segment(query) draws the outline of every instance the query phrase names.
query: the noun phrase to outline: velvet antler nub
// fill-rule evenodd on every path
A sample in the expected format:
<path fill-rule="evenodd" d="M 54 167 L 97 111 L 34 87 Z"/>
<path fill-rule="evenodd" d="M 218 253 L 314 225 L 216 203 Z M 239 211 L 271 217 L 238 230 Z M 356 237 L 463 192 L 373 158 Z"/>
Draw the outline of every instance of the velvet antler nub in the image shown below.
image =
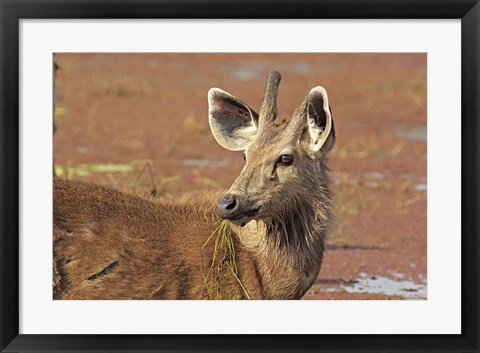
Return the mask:
<path fill-rule="evenodd" d="M 281 80 L 281 76 L 279 72 L 275 71 L 270 71 L 267 77 L 264 99 L 261 107 L 260 114 L 260 120 L 267 121 L 274 121 L 277 116 L 277 100 L 278 88 Z"/>

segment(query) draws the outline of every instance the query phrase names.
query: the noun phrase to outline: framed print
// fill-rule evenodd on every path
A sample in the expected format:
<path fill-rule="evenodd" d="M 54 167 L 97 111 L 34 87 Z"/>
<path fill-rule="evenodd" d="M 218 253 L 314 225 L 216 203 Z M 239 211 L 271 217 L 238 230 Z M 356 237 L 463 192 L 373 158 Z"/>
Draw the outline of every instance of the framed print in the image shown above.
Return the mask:
<path fill-rule="evenodd" d="M 252 3 L 217 1 L 155 2 L 112 1 L 108 2 L 1 2 L 2 24 L 1 305 L 1 351 L 242 351 L 447 351 L 478 352 L 478 185 L 479 5 L 477 1 L 327 2 L 318 0 L 305 3 L 265 1 Z"/>

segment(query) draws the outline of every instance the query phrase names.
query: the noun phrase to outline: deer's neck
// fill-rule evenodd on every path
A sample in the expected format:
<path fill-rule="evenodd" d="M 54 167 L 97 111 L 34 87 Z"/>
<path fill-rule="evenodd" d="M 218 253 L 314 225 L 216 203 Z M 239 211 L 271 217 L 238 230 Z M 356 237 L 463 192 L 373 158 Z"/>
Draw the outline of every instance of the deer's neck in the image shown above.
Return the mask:
<path fill-rule="evenodd" d="M 266 295 L 271 298 L 281 299 L 286 298 L 294 298 L 302 296 L 317 278 L 321 265 L 325 243 L 330 228 L 331 210 L 331 199 L 329 194 L 322 192 L 320 196 L 312 194 L 311 199 L 293 203 L 281 218 L 250 222 L 245 227 L 238 229 L 239 238 L 243 246 L 251 252 L 257 262 L 259 270 L 267 289 Z"/>

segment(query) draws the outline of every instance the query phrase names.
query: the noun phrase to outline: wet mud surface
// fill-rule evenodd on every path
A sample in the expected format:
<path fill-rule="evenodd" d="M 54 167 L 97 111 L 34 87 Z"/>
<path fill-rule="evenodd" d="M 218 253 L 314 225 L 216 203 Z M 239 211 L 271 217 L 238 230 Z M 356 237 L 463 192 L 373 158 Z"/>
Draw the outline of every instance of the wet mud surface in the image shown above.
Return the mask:
<path fill-rule="evenodd" d="M 290 116 L 312 86 L 321 85 L 328 90 L 336 131 L 336 145 L 329 158 L 329 165 L 334 183 L 336 224 L 334 233 L 329 242 L 319 277 L 303 299 L 427 299 L 427 175 L 426 74 L 426 55 L 422 54 L 56 54 L 58 63 L 56 120 L 58 128 L 54 140 L 54 156 L 57 173 L 136 192 L 161 194 L 190 190 L 227 189 L 242 169 L 243 163 L 242 153 L 226 151 L 216 143 L 210 132 L 207 117 L 207 93 L 210 87 L 219 87 L 241 99 L 258 111 L 261 104 L 266 73 L 271 69 L 279 70 L 283 77 L 279 95 L 279 115 Z"/>

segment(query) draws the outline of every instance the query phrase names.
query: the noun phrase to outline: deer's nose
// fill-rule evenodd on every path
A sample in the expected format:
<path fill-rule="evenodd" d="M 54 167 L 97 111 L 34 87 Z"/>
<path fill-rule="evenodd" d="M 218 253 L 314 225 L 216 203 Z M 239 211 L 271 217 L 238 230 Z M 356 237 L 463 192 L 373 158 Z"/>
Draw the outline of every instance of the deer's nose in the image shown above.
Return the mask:
<path fill-rule="evenodd" d="M 236 199 L 236 195 L 234 194 L 226 194 L 223 198 L 218 201 L 216 206 L 217 214 L 222 218 L 228 218 L 236 211 L 238 207 L 238 203 Z"/>

